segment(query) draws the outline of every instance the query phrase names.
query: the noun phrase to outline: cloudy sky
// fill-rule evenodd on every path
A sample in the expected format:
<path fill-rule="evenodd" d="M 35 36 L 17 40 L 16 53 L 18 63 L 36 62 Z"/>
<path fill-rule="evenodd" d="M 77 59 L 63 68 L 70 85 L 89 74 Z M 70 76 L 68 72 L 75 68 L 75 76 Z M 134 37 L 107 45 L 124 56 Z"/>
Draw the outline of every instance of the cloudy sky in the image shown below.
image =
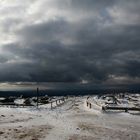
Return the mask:
<path fill-rule="evenodd" d="M 112 84 L 131 84 L 140 83 L 140 0 L 23 0 L 0 0 L 0 83 L 13 82 L 71 82 L 105 84 L 103 83 Z"/>

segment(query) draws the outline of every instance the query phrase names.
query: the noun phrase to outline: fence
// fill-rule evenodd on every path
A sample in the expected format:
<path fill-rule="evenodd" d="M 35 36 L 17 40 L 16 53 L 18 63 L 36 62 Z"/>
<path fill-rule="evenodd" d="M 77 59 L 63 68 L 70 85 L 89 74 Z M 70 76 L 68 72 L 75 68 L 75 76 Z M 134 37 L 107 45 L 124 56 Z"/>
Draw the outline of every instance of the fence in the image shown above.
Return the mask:
<path fill-rule="evenodd" d="M 140 111 L 140 108 L 134 107 L 121 107 L 117 106 L 111 107 L 113 106 L 102 106 L 102 110 L 106 111 L 107 110 L 124 110 L 126 112 L 130 111 L 128 110 L 135 111 Z"/>
<path fill-rule="evenodd" d="M 100 108 L 104 111 L 109 110 L 122 110 L 126 112 L 130 111 L 128 110 L 133 111 L 140 111 L 140 108 L 138 107 L 130 107 L 116 106 L 111 106 L 105 105 L 107 106 L 102 106 L 97 103 L 97 101 L 93 100 L 95 104 L 94 105 L 89 101 L 89 96 L 86 101 L 86 106 L 90 108 L 91 109 L 96 103 L 97 106 L 102 107 Z"/>
<path fill-rule="evenodd" d="M 51 108 L 52 110 L 53 108 L 63 104 L 64 102 L 65 104 L 65 102 L 68 98 L 69 97 L 64 97 L 62 98 L 54 100 L 56 101 L 52 101 L 50 102 Z"/>
<path fill-rule="evenodd" d="M 31 107 L 35 107 L 35 105 L 29 105 L 21 104 L 9 103 L 5 103 L 1 104 L 0 102 L 0 107 L 4 107 L 17 108 L 24 108 Z M 51 109 L 58 106 L 64 104 L 62 103 L 66 103 L 64 102 L 68 99 L 68 95 L 67 97 L 62 97 L 64 98 L 57 99 L 46 104 L 50 104 L 50 107 Z M 37 109 L 39 105 L 37 102 Z M 43 105 L 45 104 L 40 104 Z"/>

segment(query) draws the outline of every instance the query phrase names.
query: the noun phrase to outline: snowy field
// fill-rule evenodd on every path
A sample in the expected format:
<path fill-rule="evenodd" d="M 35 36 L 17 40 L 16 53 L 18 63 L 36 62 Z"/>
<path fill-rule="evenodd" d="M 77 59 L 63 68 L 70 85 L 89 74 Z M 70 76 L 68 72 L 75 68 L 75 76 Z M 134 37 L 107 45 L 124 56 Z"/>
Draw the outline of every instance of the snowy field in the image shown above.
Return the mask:
<path fill-rule="evenodd" d="M 39 108 L 34 107 L 20 108 L 0 107 L 0 140 L 140 140 L 140 113 L 134 114 L 126 113 L 123 111 L 115 112 L 111 111 L 106 112 L 102 112 L 101 108 L 96 105 L 94 110 L 94 108 L 90 109 L 86 106 L 86 102 L 87 96 L 83 97 L 70 97 L 65 103 L 60 106 L 50 109 L 50 106 L 48 105 L 39 106 Z M 97 99 L 94 96 L 93 99 Z"/>

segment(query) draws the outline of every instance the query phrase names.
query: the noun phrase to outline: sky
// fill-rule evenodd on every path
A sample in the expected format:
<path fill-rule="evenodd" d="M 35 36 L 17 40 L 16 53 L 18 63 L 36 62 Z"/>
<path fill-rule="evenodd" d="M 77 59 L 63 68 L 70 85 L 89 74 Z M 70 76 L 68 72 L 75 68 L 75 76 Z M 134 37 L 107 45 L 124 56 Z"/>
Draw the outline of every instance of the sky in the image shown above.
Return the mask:
<path fill-rule="evenodd" d="M 23 0 L 25 1 L 17 0 L 0 0 L 0 80 L 1 86 L 5 85 L 8 83 L 25 83 L 48 82 L 81 83 L 110 84 L 135 84 L 140 83 L 140 0 Z"/>

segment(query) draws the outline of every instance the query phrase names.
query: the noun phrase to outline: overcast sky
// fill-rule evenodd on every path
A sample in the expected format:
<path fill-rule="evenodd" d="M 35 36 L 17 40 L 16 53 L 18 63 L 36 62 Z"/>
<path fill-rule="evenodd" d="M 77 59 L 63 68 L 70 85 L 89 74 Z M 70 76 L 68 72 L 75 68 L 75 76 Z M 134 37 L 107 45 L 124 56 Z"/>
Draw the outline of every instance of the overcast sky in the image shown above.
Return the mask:
<path fill-rule="evenodd" d="M 88 83 L 105 84 L 103 83 L 112 84 L 125 84 L 132 83 L 130 84 L 140 83 L 140 0 L 23 0 L 0 0 L 0 83 L 11 82 L 71 82 Z"/>

